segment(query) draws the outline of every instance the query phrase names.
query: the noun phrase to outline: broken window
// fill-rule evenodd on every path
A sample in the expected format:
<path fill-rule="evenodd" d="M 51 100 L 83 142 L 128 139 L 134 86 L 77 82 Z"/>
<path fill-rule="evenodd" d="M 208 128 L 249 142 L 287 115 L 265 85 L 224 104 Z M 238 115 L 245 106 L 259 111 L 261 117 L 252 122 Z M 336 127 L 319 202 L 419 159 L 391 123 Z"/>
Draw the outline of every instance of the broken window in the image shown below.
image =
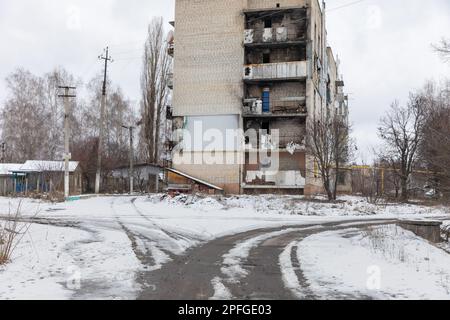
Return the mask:
<path fill-rule="evenodd" d="M 269 63 L 270 63 L 271 59 L 270 58 L 270 52 L 268 53 L 263 53 L 263 62 L 264 64 Z"/>
<path fill-rule="evenodd" d="M 264 22 L 264 27 L 267 28 L 272 28 L 272 20 L 270 17 L 269 19 L 265 19 Z"/>
<path fill-rule="evenodd" d="M 266 134 L 270 134 L 270 123 L 271 122 L 266 121 L 262 122 L 261 128 L 262 132 Z"/>
<path fill-rule="evenodd" d="M 327 99 L 327 103 L 330 104 L 332 103 L 331 88 L 331 83 L 330 76 L 328 76 L 327 86 L 326 89 Z"/>

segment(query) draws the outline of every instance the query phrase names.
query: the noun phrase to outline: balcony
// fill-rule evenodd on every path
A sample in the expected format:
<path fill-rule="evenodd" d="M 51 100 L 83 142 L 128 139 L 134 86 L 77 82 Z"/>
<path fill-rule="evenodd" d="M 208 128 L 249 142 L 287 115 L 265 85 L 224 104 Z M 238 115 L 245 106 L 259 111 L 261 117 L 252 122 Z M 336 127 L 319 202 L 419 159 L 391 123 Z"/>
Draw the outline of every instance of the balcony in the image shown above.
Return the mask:
<path fill-rule="evenodd" d="M 169 56 L 174 57 L 175 46 L 173 42 L 169 43 L 167 48 L 168 54 Z"/>
<path fill-rule="evenodd" d="M 266 109 L 264 111 L 262 98 L 250 98 L 244 100 L 243 115 L 244 118 L 264 118 L 287 117 L 307 117 L 306 97 L 285 97 L 287 98 L 275 99 L 269 99 L 269 105 L 265 107 Z"/>
<path fill-rule="evenodd" d="M 278 81 L 282 81 L 297 80 L 306 79 L 308 74 L 308 61 L 299 61 L 295 62 L 271 63 L 264 64 L 260 64 L 244 65 L 244 73 L 243 77 L 245 82 Z"/>
<path fill-rule="evenodd" d="M 244 145 L 244 151 L 249 152 L 259 152 L 262 150 L 270 150 L 276 152 L 287 152 L 292 155 L 298 152 L 305 152 L 306 148 L 306 138 L 298 135 L 278 135 L 274 138 L 272 135 L 268 135 L 260 134 L 258 137 L 259 142 L 255 145 L 250 141 Z"/>
<path fill-rule="evenodd" d="M 172 120 L 173 118 L 173 110 L 172 106 L 167 106 L 166 109 L 166 120 Z"/>
<path fill-rule="evenodd" d="M 306 38 L 305 34 L 301 34 L 297 32 L 293 31 L 289 31 L 287 27 L 279 27 L 277 28 L 253 29 L 246 29 L 244 32 L 244 45 L 249 48 L 268 47 L 284 47 L 299 46 L 306 45 Z"/>
<path fill-rule="evenodd" d="M 306 6 L 287 6 L 285 7 L 256 8 L 247 9 L 243 10 L 243 12 L 246 16 L 250 18 L 254 18 L 259 15 L 265 16 L 269 15 L 273 16 L 278 14 L 279 15 L 287 13 L 293 13 L 298 12 L 306 14 L 308 9 Z"/>
<path fill-rule="evenodd" d="M 306 186 L 306 181 L 304 176 L 301 171 L 282 171 L 276 172 L 254 171 L 246 171 L 245 182 L 243 186 L 246 189 L 302 189 Z"/>

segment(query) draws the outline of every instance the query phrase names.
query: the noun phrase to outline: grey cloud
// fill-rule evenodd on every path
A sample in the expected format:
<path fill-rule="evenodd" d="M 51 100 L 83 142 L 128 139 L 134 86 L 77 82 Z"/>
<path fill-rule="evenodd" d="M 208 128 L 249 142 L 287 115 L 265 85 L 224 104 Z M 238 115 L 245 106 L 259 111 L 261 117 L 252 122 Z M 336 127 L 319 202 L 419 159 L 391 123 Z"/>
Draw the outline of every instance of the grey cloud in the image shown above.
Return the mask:
<path fill-rule="evenodd" d="M 366 150 L 378 143 L 376 133 L 377 121 L 395 98 L 405 101 L 410 90 L 420 87 L 426 79 L 439 78 L 450 75 L 450 66 L 445 66 L 431 49 L 431 44 L 444 36 L 450 37 L 450 2 L 446 0 L 423 1 L 419 0 L 368 0 L 349 7 L 329 12 L 328 19 L 329 42 L 342 61 L 341 70 L 346 80 L 347 90 L 350 94 L 351 111 L 357 139 L 361 150 Z M 164 16 L 167 21 L 174 18 L 174 1 L 128 0 L 85 0 L 69 1 L 47 0 L 0 0 L 0 36 L 2 40 L 0 55 L 0 103 L 5 97 L 5 87 L 4 78 L 17 67 L 22 66 L 38 74 L 46 72 L 57 66 L 63 66 L 73 73 L 87 80 L 102 69 L 97 57 L 105 45 L 110 44 L 112 54 L 117 61 L 110 68 L 112 80 L 123 87 L 125 93 L 136 101 L 139 97 L 140 56 L 147 25 L 152 16 Z M 347 0 L 328 0 L 328 8 L 334 8 L 353 1 Z M 79 26 L 72 24 L 74 8 L 78 10 Z M 380 17 L 372 16 L 379 11 Z"/>

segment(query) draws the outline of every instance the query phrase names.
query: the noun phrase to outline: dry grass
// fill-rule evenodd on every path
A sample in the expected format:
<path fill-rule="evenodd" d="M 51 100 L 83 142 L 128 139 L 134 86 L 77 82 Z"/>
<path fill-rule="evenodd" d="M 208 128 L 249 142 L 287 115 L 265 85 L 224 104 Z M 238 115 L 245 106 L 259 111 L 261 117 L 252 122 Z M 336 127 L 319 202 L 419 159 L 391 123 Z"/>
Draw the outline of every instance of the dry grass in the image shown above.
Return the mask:
<path fill-rule="evenodd" d="M 404 247 L 398 245 L 395 241 L 396 237 L 404 231 L 401 228 L 395 225 L 382 225 L 384 226 L 370 227 L 363 232 L 363 236 L 368 239 L 370 250 L 374 253 L 378 253 L 382 254 L 385 258 L 391 261 L 407 262 L 408 258 L 405 253 Z"/>
<path fill-rule="evenodd" d="M 12 255 L 17 246 L 26 234 L 30 228 L 30 224 L 21 222 L 21 211 L 22 203 L 20 202 L 14 210 L 10 207 L 8 215 L 0 220 L 0 265 L 3 265 L 10 261 Z"/>

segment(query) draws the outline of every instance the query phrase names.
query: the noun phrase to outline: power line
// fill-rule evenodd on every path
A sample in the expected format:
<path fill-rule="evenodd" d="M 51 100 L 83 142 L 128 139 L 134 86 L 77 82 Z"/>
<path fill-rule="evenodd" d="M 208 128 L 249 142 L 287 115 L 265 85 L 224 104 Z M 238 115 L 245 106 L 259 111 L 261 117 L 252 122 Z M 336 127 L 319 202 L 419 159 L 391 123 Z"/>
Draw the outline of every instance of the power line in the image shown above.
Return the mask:
<path fill-rule="evenodd" d="M 336 7 L 329 9 L 326 10 L 326 12 L 336 11 L 342 9 L 358 4 L 363 2 L 367 0 L 359 0 L 357 1 L 356 1 L 349 3 Z"/>

